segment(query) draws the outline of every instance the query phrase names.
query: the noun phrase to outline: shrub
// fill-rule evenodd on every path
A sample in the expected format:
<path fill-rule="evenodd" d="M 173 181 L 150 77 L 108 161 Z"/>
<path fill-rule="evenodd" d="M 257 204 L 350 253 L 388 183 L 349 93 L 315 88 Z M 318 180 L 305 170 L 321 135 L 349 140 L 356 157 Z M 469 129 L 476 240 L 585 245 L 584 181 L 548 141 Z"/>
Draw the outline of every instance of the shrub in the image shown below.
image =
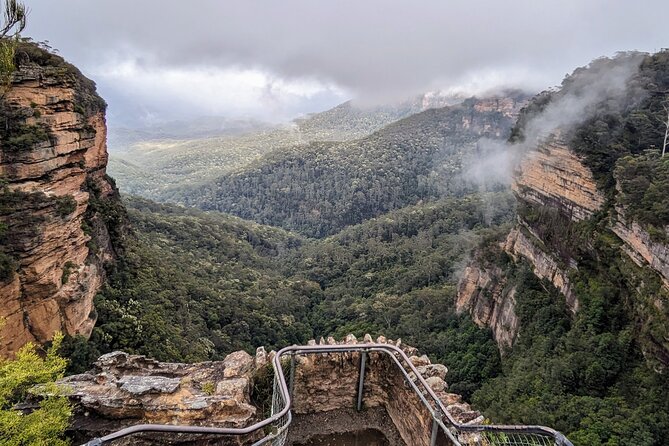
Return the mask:
<path fill-rule="evenodd" d="M 56 213 L 62 218 L 64 218 L 71 214 L 76 210 L 77 206 L 77 202 L 72 195 L 63 196 L 54 198 L 56 205 Z"/>
<path fill-rule="evenodd" d="M 62 334 L 57 333 L 51 347 L 44 356 L 33 343 L 29 343 L 20 349 L 13 360 L 0 360 L 0 444 L 9 446 L 40 445 L 60 446 L 67 444 L 63 437 L 64 431 L 68 426 L 72 411 L 72 407 L 65 395 L 66 390 L 57 386 L 54 381 L 62 377 L 68 362 L 57 353 L 63 339 Z M 29 394 L 34 394 L 34 387 L 41 384 L 40 393 L 41 400 L 38 408 L 28 414 L 13 408 Z"/>

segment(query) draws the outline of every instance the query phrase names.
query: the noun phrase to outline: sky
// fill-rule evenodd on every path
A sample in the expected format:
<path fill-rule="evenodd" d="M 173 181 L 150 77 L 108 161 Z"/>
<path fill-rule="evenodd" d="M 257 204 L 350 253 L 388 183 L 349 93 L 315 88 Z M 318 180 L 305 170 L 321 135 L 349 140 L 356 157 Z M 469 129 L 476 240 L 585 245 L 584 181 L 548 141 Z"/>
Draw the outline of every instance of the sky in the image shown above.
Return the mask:
<path fill-rule="evenodd" d="M 669 2 L 665 0 L 326 0 L 187 0 L 23 0 L 31 10 L 24 36 L 46 41 L 97 83 L 100 94 L 107 100 L 109 125 L 137 127 L 173 120 L 212 116 L 281 122 L 306 113 L 324 110 L 352 98 L 361 106 L 390 103 L 428 91 L 480 94 L 492 89 L 510 87 L 539 91 L 559 84 L 565 75 L 595 58 L 629 50 L 653 52 L 669 46 Z"/>

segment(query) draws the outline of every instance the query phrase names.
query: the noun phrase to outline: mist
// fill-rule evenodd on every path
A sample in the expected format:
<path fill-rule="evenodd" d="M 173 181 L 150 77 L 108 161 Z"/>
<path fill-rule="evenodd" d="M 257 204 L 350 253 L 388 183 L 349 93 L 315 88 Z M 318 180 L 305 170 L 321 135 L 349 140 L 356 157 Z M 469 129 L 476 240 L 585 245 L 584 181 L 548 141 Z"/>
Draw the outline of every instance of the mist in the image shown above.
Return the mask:
<path fill-rule="evenodd" d="M 576 125 L 594 116 L 597 105 L 606 100 L 611 111 L 622 110 L 627 99 L 630 79 L 638 72 L 639 66 L 646 54 L 635 52 L 617 54 L 614 58 L 600 58 L 590 63 L 587 67 L 579 68 L 564 80 L 561 89 L 552 92 L 551 99 L 541 112 L 530 118 L 522 127 L 522 139 L 514 143 L 488 139 L 481 139 L 473 156 L 465 161 L 466 166 L 463 170 L 463 182 L 478 185 L 480 190 L 489 190 L 501 185 L 511 184 L 514 170 L 520 161 L 528 151 L 534 149 L 543 140 L 568 134 Z"/>

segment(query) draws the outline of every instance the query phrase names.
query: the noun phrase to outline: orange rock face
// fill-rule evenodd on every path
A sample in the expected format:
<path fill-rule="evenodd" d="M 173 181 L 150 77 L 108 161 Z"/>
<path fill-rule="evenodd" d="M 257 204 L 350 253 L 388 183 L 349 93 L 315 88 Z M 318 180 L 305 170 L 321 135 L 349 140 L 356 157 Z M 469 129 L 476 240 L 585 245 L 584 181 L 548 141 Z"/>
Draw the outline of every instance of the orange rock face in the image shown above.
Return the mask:
<path fill-rule="evenodd" d="M 490 327 L 494 338 L 500 347 L 510 348 L 512 345 L 519 328 L 520 322 L 515 312 L 515 288 L 507 289 L 507 281 L 502 271 L 498 267 L 486 268 L 473 261 L 465 270 L 459 284 L 456 305 L 456 312 L 468 311 L 476 325 Z"/>
<path fill-rule="evenodd" d="M 512 188 L 520 198 L 532 203 L 559 208 L 563 214 L 575 221 L 585 220 L 591 216 L 603 206 L 605 200 L 603 195 L 598 190 L 591 171 L 583 164 L 578 156 L 571 151 L 565 143 L 559 140 L 554 140 L 545 143 L 536 150 L 528 153 L 518 168 L 512 184 Z"/>
<path fill-rule="evenodd" d="M 117 194 L 105 175 L 107 160 L 104 102 L 96 95 L 93 84 L 70 66 L 41 66 L 29 63 L 16 71 L 12 86 L 5 96 L 1 111 L 12 130 L 0 136 L 0 177 L 6 184 L 0 192 L 0 220 L 7 228 L 0 248 L 14 259 L 17 271 L 0 283 L 0 317 L 6 321 L 0 335 L 0 355 L 10 354 L 29 341 L 44 342 L 50 340 L 56 331 L 89 336 L 96 319 L 92 299 L 102 285 L 104 277 L 103 263 L 113 258 L 106 227 L 93 209 L 89 208 L 92 192 L 101 200 L 116 200 Z M 91 251 L 91 237 L 96 237 L 95 253 Z M 98 236 L 107 243 L 99 243 Z"/>

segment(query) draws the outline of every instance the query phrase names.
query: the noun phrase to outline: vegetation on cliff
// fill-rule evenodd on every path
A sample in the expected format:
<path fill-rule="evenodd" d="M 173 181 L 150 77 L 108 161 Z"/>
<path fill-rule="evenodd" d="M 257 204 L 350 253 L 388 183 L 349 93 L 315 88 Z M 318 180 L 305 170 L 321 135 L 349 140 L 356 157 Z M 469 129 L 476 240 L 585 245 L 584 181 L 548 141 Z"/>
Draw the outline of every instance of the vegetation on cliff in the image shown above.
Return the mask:
<path fill-rule="evenodd" d="M 473 395 L 474 404 L 494 421 L 526 424 L 545 423 L 562 431 L 577 445 L 663 445 L 669 437 L 669 395 L 665 392 L 667 356 L 666 349 L 669 293 L 654 269 L 638 266 L 623 250 L 628 249 L 611 229 L 619 218 L 638 223 L 657 241 L 666 243 L 669 202 L 667 160 L 660 157 L 665 127 L 663 120 L 669 87 L 669 52 L 665 51 L 652 55 L 624 54 L 612 59 L 600 59 L 568 76 L 559 90 L 541 93 L 523 110 L 511 137 L 511 142 L 521 142 L 530 136 L 546 136 L 541 130 L 557 130 L 593 173 L 607 203 L 588 220 L 576 223 L 570 217 L 569 207 L 561 208 L 559 194 L 544 207 L 531 200 L 533 190 L 519 190 L 518 227 L 543 255 L 555 260 L 563 271 L 567 271 L 571 290 L 578 301 L 578 310 L 574 315 L 566 305 L 565 298 L 548 280 L 540 281 L 532 271 L 542 259 L 533 259 L 534 265 L 520 259 L 514 261 L 494 243 L 480 249 L 481 263 L 490 262 L 502 270 L 508 288 L 514 287 L 515 312 L 520 320 L 519 334 L 512 348 L 504 354 L 500 375 L 485 382 Z M 587 87 L 591 80 L 604 83 L 602 73 L 621 68 L 629 77 L 619 76 L 616 80 L 622 84 L 598 89 Z M 561 126 L 545 122 L 551 107 L 558 108 L 563 115 L 575 114 Z M 558 183 L 555 188 L 563 187 L 567 197 L 572 190 Z"/>
<path fill-rule="evenodd" d="M 515 287 L 516 312 L 520 320 L 520 334 L 511 350 L 505 355 L 501 375 L 488 381 L 472 395 L 475 406 L 496 422 L 535 424 L 544 423 L 562 431 L 578 446 L 613 445 L 660 445 L 669 432 L 669 397 L 664 390 L 666 378 L 656 372 L 641 352 L 653 347 L 647 336 L 648 326 L 639 327 L 637 316 L 640 307 L 647 311 L 653 307 L 643 296 L 657 294 L 661 289 L 659 279 L 620 254 L 618 240 L 607 230 L 600 228 L 588 229 L 581 227 L 584 237 L 574 239 L 569 254 L 579 262 L 579 270 L 569 277 L 581 305 L 575 316 L 567 308 L 564 297 L 547 281 L 539 281 L 526 264 L 513 262 L 503 253 L 499 253 L 495 261 L 503 270 L 508 282 Z M 561 224 L 543 219 L 545 230 L 556 232 Z"/>

